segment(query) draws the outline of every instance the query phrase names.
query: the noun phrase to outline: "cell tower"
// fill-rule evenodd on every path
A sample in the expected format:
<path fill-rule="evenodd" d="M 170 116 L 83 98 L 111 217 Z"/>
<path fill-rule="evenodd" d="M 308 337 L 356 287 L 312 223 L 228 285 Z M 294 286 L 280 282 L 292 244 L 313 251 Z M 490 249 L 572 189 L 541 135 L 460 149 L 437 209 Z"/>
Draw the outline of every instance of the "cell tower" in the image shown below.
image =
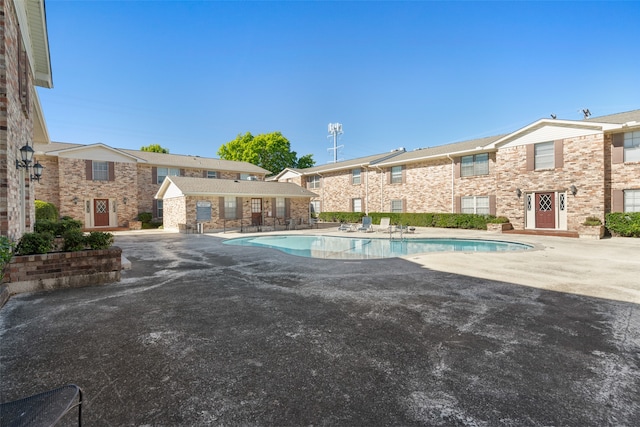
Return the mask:
<path fill-rule="evenodd" d="M 338 149 L 345 147 L 342 145 L 338 146 L 337 143 L 338 139 L 338 135 L 343 135 L 342 124 L 338 123 L 329 123 L 328 127 L 328 131 L 330 135 L 328 137 L 329 139 L 333 135 L 333 148 L 329 148 L 328 151 L 333 150 L 334 154 L 334 163 L 338 162 L 337 155 Z"/>

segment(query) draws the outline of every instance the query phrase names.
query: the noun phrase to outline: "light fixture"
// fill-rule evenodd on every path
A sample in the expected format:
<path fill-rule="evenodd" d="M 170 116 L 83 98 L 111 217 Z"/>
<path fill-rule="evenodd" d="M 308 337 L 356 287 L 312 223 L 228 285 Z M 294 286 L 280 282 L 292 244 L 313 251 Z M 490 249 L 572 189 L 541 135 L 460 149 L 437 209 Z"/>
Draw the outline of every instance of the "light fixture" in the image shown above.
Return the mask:
<path fill-rule="evenodd" d="M 517 188 L 516 190 L 516 194 L 519 199 L 522 195 L 522 192 L 520 188 Z"/>
<path fill-rule="evenodd" d="M 31 164 L 33 161 L 34 151 L 32 147 L 27 144 L 19 149 L 20 155 L 20 159 L 16 159 L 16 169 L 20 169 L 23 168 L 28 170 L 31 167 L 33 168 L 33 174 L 29 175 L 31 180 L 35 181 L 39 181 L 42 175 L 43 167 L 40 163 L 36 161 L 36 162 L 32 167 Z"/>
<path fill-rule="evenodd" d="M 576 186 L 575 185 L 571 185 L 569 189 L 570 189 L 571 194 L 575 196 L 577 194 L 578 190 Z"/>
<path fill-rule="evenodd" d="M 127 199 L 126 195 L 123 199 L 123 203 L 126 205 L 128 201 L 128 197 Z"/>
<path fill-rule="evenodd" d="M 77 205 L 79 200 L 80 199 L 76 196 L 74 196 L 72 200 L 75 205 Z"/>

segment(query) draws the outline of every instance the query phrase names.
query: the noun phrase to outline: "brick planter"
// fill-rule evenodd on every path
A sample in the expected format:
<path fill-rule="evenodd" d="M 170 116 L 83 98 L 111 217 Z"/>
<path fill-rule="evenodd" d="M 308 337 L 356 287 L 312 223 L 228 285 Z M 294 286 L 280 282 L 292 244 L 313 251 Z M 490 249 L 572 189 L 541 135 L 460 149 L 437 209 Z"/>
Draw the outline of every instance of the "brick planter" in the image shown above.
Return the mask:
<path fill-rule="evenodd" d="M 595 239 L 602 239 L 605 234 L 605 225 L 594 226 L 590 226 L 580 225 L 578 230 L 580 238 Z"/>
<path fill-rule="evenodd" d="M 74 252 L 63 252 L 33 255 L 14 256 L 6 267 L 3 282 L 7 287 L 11 295 L 19 293 L 96 285 L 119 281 L 121 276 L 121 249 L 117 247 L 103 250 L 89 250 Z"/>
<path fill-rule="evenodd" d="M 499 224 L 489 223 L 487 225 L 487 231 L 490 232 L 500 233 L 504 231 L 508 231 L 513 229 L 513 227 L 511 223 L 503 223 Z"/>

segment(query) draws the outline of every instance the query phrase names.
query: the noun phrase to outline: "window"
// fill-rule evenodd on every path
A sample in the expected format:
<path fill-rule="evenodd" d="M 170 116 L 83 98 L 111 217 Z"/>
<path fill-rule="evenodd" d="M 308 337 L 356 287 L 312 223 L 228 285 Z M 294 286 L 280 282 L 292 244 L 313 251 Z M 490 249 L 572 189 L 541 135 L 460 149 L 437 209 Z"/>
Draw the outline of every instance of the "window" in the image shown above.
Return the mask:
<path fill-rule="evenodd" d="M 240 176 L 240 180 L 250 180 L 251 175 L 247 173 L 241 173 Z"/>
<path fill-rule="evenodd" d="M 390 183 L 392 184 L 396 184 L 400 183 L 401 184 L 403 182 L 402 177 L 402 173 L 403 169 L 402 166 L 395 166 L 391 168 L 391 179 Z"/>
<path fill-rule="evenodd" d="M 172 168 L 168 168 L 158 167 L 157 170 L 157 184 L 161 184 L 164 180 L 166 176 L 180 176 L 180 169 Z"/>
<path fill-rule="evenodd" d="M 640 212 L 640 190 L 624 190 L 624 212 Z"/>
<path fill-rule="evenodd" d="M 361 169 L 359 168 L 357 169 L 353 169 L 352 172 L 352 183 L 353 185 L 357 185 L 361 184 Z"/>
<path fill-rule="evenodd" d="M 217 178 L 217 172 L 215 171 L 207 171 L 206 174 L 206 178 L 213 179 Z"/>
<path fill-rule="evenodd" d="M 392 200 L 391 203 L 391 212 L 394 213 L 402 213 L 403 211 L 403 200 Z"/>
<path fill-rule="evenodd" d="M 554 152 L 554 141 L 539 143 L 534 145 L 534 170 L 545 169 L 554 169 L 555 165 Z"/>
<path fill-rule="evenodd" d="M 633 132 L 628 132 L 624 134 L 624 162 L 640 162 L 640 131 L 635 131 Z"/>
<path fill-rule="evenodd" d="M 467 197 L 461 197 L 461 212 L 471 214 L 490 214 L 489 203 L 489 196 L 469 196 Z"/>
<path fill-rule="evenodd" d="M 237 208 L 236 201 L 236 197 L 232 196 L 225 196 L 224 199 L 224 217 L 227 219 L 235 219 L 236 217 Z"/>
<path fill-rule="evenodd" d="M 320 176 L 318 175 L 314 175 L 316 176 L 310 176 L 308 179 L 308 188 L 313 189 L 321 188 L 320 187 Z"/>
<path fill-rule="evenodd" d="M 98 181 L 108 181 L 109 177 L 108 162 L 94 161 L 92 163 L 92 179 Z"/>
<path fill-rule="evenodd" d="M 318 200 L 314 201 L 311 201 L 310 204 L 311 213 L 314 214 L 318 214 L 321 212 L 320 207 L 320 201 Z"/>
<path fill-rule="evenodd" d="M 488 153 L 487 153 L 465 156 L 461 157 L 461 176 L 489 175 L 489 157 Z"/>
<path fill-rule="evenodd" d="M 285 198 L 278 197 L 277 199 L 276 197 L 276 204 L 275 211 L 276 217 L 284 218 L 286 215 L 286 205 Z"/>
<path fill-rule="evenodd" d="M 362 199 L 358 198 L 354 198 L 353 200 L 352 198 L 352 212 L 362 212 Z"/>
<path fill-rule="evenodd" d="M 162 218 L 163 216 L 163 200 L 157 200 L 156 203 L 156 210 L 158 218 Z"/>

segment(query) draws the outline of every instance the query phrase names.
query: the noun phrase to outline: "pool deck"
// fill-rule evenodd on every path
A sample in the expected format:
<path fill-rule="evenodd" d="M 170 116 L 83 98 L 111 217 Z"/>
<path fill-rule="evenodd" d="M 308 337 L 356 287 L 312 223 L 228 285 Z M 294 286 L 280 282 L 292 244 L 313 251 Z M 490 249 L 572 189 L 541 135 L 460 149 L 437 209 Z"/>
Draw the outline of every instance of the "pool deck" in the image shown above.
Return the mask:
<path fill-rule="evenodd" d="M 408 238 L 444 237 L 486 238 L 534 244 L 534 251 L 491 253 L 444 253 L 361 261 L 302 258 L 269 249 L 222 244 L 222 239 L 249 235 L 237 233 L 194 235 L 145 231 L 116 233 L 115 241 L 132 266 L 122 272 L 121 282 L 100 286 L 15 295 L 0 311 L 0 402 L 6 402 L 75 382 L 84 390 L 83 417 L 85 425 L 168 426 L 240 425 L 247 426 L 394 426 L 633 426 L 640 417 L 640 320 L 639 239 L 578 240 L 569 238 L 503 235 L 461 230 L 420 229 Z M 298 234 L 361 235 L 325 229 L 284 232 Z M 74 425 L 73 415 L 59 425 Z M 366 237 L 386 237 L 377 233 Z"/>
<path fill-rule="evenodd" d="M 505 234 L 482 231 L 417 227 L 414 233 L 403 234 L 403 238 L 450 238 L 496 240 L 522 243 L 534 246 L 533 250 L 522 252 L 429 253 L 406 256 L 402 258 L 433 270 L 513 283 L 543 289 L 636 303 L 640 305 L 640 239 L 611 237 L 599 240 L 549 236 Z M 368 233 L 339 231 L 335 229 L 307 229 L 303 230 L 281 231 L 276 234 L 288 234 L 325 235 L 345 237 L 389 238 L 389 234 L 381 232 Z M 216 233 L 208 236 L 226 238 L 257 236 L 277 233 L 230 233 Z M 393 238 L 400 238 L 399 233 L 393 233 Z"/>

